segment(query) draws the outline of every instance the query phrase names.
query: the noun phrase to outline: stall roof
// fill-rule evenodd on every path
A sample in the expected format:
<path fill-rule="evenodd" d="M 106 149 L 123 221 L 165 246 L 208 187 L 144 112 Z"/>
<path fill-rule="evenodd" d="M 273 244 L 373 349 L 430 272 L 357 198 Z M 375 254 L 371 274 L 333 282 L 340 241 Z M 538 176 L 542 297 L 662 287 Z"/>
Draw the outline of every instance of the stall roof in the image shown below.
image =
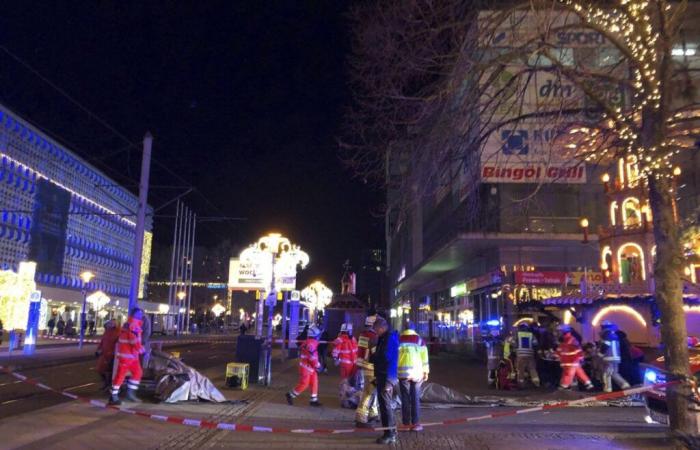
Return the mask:
<path fill-rule="evenodd" d="M 639 295 L 635 296 L 613 295 L 602 296 L 566 295 L 568 296 L 553 297 L 542 301 L 543 305 L 548 306 L 581 305 L 586 305 L 601 302 L 619 303 L 634 302 L 649 302 L 654 301 L 654 295 Z M 694 295 L 683 295 L 684 304 L 700 304 L 700 298 Z"/>

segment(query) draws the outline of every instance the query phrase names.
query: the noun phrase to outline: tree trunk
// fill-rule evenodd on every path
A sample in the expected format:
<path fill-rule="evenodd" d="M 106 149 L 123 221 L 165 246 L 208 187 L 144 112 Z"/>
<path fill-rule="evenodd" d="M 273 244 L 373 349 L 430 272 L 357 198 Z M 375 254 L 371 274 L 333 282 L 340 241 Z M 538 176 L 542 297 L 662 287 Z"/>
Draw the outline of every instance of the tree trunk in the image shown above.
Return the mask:
<path fill-rule="evenodd" d="M 666 369 L 673 374 L 673 378 L 680 379 L 683 383 L 667 387 L 667 395 L 671 429 L 686 433 L 695 433 L 688 409 L 690 397 L 692 393 L 689 386 L 684 380 L 690 373 L 685 314 L 683 308 L 681 275 L 683 266 L 683 259 L 678 226 L 674 217 L 672 185 L 667 178 L 656 180 L 652 175 L 649 179 L 649 195 L 654 227 L 654 235 L 656 243 L 656 261 L 654 266 L 655 297 L 661 316 L 661 335 L 663 343 Z"/>

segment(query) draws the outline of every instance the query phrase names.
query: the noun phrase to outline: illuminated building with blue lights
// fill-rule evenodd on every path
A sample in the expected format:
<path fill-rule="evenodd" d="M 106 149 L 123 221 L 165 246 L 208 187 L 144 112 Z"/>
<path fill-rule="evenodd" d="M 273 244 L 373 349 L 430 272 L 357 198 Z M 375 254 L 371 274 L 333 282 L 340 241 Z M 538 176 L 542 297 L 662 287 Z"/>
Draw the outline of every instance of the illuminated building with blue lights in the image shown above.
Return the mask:
<path fill-rule="evenodd" d="M 35 280 L 43 298 L 47 300 L 54 314 L 60 314 L 75 321 L 75 314 L 80 308 L 83 288 L 87 293 L 102 292 L 110 301 L 101 307 L 112 311 L 122 309 L 128 302 L 135 233 L 135 215 L 139 198 L 109 178 L 103 173 L 0 104 L 0 270 L 18 271 L 20 263 L 26 261 L 36 262 Z M 147 273 L 150 257 L 152 216 L 149 211 L 144 248 L 144 264 Z M 79 274 L 84 271 L 94 272 L 95 278 L 84 286 Z"/>

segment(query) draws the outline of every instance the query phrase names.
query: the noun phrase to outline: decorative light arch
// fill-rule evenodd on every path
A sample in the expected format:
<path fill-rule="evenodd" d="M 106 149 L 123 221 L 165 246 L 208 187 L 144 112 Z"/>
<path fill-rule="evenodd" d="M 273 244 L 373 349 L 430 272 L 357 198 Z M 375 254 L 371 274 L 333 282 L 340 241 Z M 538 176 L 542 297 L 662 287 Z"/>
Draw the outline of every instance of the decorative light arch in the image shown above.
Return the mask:
<path fill-rule="evenodd" d="M 514 322 L 512 326 L 514 327 L 518 327 L 520 324 L 525 323 L 533 323 L 534 319 L 530 317 L 524 317 Z"/>
<path fill-rule="evenodd" d="M 620 246 L 617 252 L 617 259 L 618 267 L 622 268 L 622 254 L 624 250 L 628 247 L 633 247 L 639 251 L 640 259 L 640 263 L 642 280 L 646 280 L 646 270 L 644 252 L 642 248 L 639 244 L 633 242 L 629 242 Z M 618 270 L 619 272 L 619 280 L 622 284 L 623 281 L 622 270 Z"/>
<path fill-rule="evenodd" d="M 601 262 L 600 266 L 602 270 L 609 270 L 610 268 L 607 263 L 607 257 L 608 255 L 612 256 L 612 251 L 610 245 L 605 245 L 607 246 L 604 246 L 601 252 Z"/>
<path fill-rule="evenodd" d="M 598 326 L 599 323 L 604 316 L 611 312 L 622 312 L 632 317 L 644 327 L 646 327 L 647 323 L 643 316 L 636 310 L 631 307 L 627 305 L 609 305 L 599 310 L 596 314 L 591 322 L 593 326 Z"/>
<path fill-rule="evenodd" d="M 616 226 L 616 216 L 617 210 L 619 207 L 617 201 L 612 201 L 610 204 L 610 221 L 612 226 Z"/>
<path fill-rule="evenodd" d="M 632 225 L 637 226 L 641 225 L 642 217 L 641 209 L 639 200 L 635 197 L 628 197 L 623 201 L 621 206 L 622 214 L 622 221 L 625 228 L 632 226 Z M 628 221 L 630 218 L 627 213 L 627 206 L 628 202 L 632 204 L 634 209 L 636 212 L 636 216 L 637 222 L 633 224 L 628 224 Z"/>

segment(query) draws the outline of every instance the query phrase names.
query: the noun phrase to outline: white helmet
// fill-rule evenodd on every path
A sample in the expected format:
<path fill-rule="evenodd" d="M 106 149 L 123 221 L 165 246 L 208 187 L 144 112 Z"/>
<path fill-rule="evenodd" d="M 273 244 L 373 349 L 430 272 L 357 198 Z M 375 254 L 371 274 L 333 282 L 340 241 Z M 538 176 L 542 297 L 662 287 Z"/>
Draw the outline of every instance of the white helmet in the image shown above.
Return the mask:
<path fill-rule="evenodd" d="M 344 332 L 348 334 L 352 334 L 353 328 L 353 327 L 352 323 L 344 323 L 341 325 L 340 332 L 342 333 Z"/>

